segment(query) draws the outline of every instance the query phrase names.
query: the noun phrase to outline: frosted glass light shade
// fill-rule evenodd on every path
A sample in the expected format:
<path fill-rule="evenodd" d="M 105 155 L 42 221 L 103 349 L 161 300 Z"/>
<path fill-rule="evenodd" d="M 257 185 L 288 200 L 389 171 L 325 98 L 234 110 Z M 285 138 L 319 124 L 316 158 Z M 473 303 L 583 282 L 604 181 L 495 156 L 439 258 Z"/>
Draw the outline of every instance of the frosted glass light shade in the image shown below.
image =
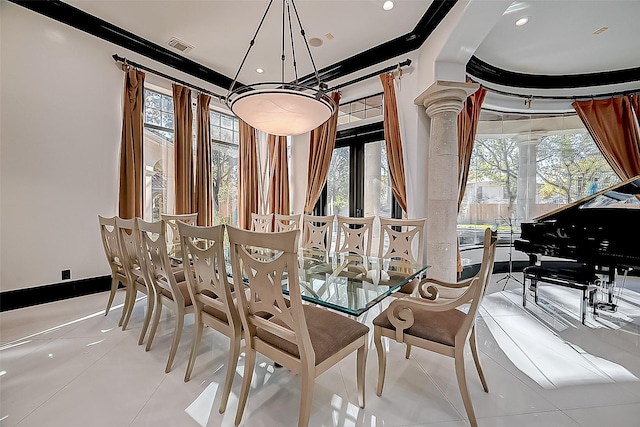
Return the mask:
<path fill-rule="evenodd" d="M 257 129 L 273 135 L 290 136 L 306 133 L 320 125 L 330 118 L 335 108 L 330 98 L 323 94 L 318 98 L 315 94 L 288 89 L 255 89 L 239 94 L 231 100 L 230 107 L 235 115 L 253 127 Z"/>

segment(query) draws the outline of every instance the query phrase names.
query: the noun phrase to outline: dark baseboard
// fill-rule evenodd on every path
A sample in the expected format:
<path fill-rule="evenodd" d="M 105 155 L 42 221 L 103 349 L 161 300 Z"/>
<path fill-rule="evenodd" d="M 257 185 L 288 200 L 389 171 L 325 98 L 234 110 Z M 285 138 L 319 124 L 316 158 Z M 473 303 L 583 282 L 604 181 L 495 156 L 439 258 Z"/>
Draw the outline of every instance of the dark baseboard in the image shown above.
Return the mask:
<path fill-rule="evenodd" d="M 61 282 L 59 283 L 29 288 L 0 292 L 0 312 L 12 310 L 76 297 L 101 292 L 108 291 L 111 286 L 111 276 L 109 275 L 78 280 Z"/>

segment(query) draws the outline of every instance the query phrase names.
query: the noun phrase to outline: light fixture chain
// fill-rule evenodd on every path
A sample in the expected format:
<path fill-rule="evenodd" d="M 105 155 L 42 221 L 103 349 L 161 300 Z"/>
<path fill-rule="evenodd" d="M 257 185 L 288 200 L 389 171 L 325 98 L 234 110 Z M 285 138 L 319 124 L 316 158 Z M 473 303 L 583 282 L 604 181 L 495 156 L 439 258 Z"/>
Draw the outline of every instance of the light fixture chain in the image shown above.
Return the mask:
<path fill-rule="evenodd" d="M 232 92 L 235 85 L 240 72 L 247 58 L 250 51 L 255 43 L 255 40 L 259 32 L 270 9 L 273 2 L 273 0 L 270 0 L 268 5 L 265 11 L 255 32 L 254 35 L 249 44 L 249 48 L 248 48 L 238 69 L 231 85 L 228 91 L 228 94 Z"/>
<path fill-rule="evenodd" d="M 285 76 L 285 21 L 285 10 L 286 0 L 282 0 L 282 36 L 281 59 L 281 81 L 284 88 Z"/>
<path fill-rule="evenodd" d="M 294 40 L 291 19 L 290 6 L 288 2 L 287 4 L 287 14 L 289 25 L 289 31 L 291 42 L 292 57 L 293 65 L 295 80 L 295 84 L 298 85 L 299 81 L 297 69 L 297 64 L 295 52 Z"/>
<path fill-rule="evenodd" d="M 294 1 L 290 0 L 292 5 L 301 31 L 302 37 L 304 41 L 306 47 L 313 67 L 315 76 L 319 87 L 321 93 L 322 91 L 322 84 L 320 80 L 318 72 L 308 43 L 306 37 L 305 31 L 303 27 Z"/>

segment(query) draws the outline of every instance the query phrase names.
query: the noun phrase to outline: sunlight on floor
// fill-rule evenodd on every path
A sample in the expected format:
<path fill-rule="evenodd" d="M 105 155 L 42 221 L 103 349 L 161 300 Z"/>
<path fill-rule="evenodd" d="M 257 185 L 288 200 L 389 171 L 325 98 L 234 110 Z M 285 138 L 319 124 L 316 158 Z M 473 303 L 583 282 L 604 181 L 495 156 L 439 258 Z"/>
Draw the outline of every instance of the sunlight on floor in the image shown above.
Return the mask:
<path fill-rule="evenodd" d="M 515 366 L 545 389 L 552 389 L 579 384 L 624 382 L 640 380 L 625 368 L 608 360 L 590 354 L 579 347 L 565 340 L 555 331 L 527 312 L 523 311 L 519 314 L 490 317 L 483 315 L 485 322 L 500 348 Z M 503 306 L 511 301 L 502 291 L 488 296 L 484 300 Z"/>

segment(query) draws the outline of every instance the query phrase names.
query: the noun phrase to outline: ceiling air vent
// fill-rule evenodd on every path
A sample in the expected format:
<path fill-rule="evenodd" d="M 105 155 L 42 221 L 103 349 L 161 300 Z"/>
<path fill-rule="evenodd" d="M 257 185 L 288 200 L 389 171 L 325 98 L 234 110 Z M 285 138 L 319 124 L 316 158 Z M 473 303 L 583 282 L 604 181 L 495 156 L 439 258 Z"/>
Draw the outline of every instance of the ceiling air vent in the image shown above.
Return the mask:
<path fill-rule="evenodd" d="M 189 51 L 194 48 L 190 45 L 179 39 L 175 37 L 173 37 L 168 41 L 168 45 L 184 53 Z"/>

